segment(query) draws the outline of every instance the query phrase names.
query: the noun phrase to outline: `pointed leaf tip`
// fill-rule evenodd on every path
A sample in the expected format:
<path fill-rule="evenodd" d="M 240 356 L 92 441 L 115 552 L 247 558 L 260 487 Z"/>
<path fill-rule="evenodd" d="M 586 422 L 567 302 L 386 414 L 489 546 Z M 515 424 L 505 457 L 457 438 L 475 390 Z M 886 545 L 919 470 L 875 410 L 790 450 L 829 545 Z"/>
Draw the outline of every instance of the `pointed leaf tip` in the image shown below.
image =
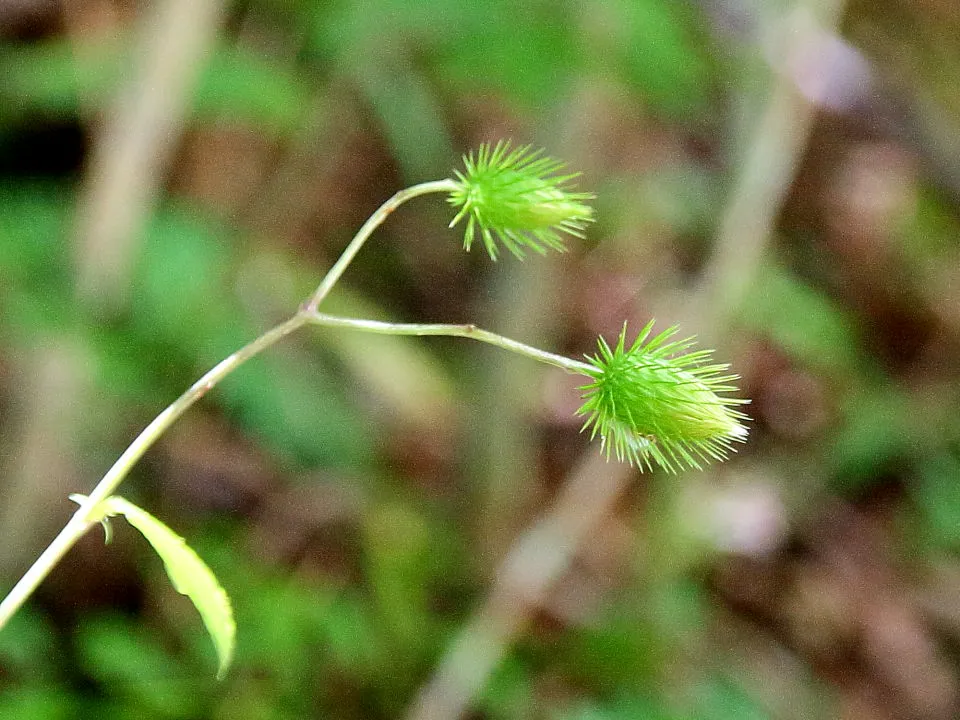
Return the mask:
<path fill-rule="evenodd" d="M 231 663 L 235 645 L 236 628 L 231 603 L 229 597 L 211 570 L 182 537 L 149 513 L 119 496 L 111 496 L 102 502 L 105 516 L 121 515 L 145 537 L 163 561 L 168 575 L 175 589 L 189 598 L 197 609 L 214 643 L 219 663 L 217 677 L 222 680 Z"/>

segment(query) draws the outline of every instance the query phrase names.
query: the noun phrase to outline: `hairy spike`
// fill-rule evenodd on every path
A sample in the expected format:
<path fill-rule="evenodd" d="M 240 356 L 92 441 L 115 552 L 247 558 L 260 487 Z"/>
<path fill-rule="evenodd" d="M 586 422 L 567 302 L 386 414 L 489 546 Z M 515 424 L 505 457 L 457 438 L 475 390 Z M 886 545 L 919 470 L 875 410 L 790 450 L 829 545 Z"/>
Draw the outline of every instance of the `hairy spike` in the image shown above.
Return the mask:
<path fill-rule="evenodd" d="M 543 254 L 548 249 L 564 251 L 561 232 L 581 238 L 587 224 L 593 220 L 593 210 L 584 202 L 594 198 L 592 194 L 571 191 L 571 182 L 579 174 L 559 174 L 564 168 L 563 163 L 543 155 L 543 150 L 533 150 L 529 145 L 513 148 L 509 141 L 500 141 L 494 147 L 484 144 L 463 158 L 464 171 L 455 171 L 457 187 L 449 194 L 448 201 L 458 210 L 451 226 L 468 216 L 463 246 L 468 250 L 472 246 L 475 228 L 479 230 L 488 254 L 496 261 L 500 245 L 522 260 L 527 249 Z"/>
<path fill-rule="evenodd" d="M 627 345 L 625 325 L 613 349 L 602 337 L 598 342 L 598 354 L 587 358 L 593 369 L 588 375 L 592 382 L 582 387 L 584 403 L 577 413 L 587 417 L 582 429 L 590 431 L 591 439 L 599 434 L 605 452 L 639 467 L 651 469 L 654 463 L 671 473 L 687 468 L 700 468 L 702 463 L 725 458 L 733 449 L 733 443 L 745 441 L 747 416 L 734 409 L 748 401 L 717 394 L 736 391 L 730 383 L 738 377 L 725 373 L 727 365 L 710 363 L 711 350 L 685 351 L 693 345 L 693 338 L 670 340 L 679 330 L 673 327 L 650 338 L 653 322 L 646 325 L 632 344 Z"/>

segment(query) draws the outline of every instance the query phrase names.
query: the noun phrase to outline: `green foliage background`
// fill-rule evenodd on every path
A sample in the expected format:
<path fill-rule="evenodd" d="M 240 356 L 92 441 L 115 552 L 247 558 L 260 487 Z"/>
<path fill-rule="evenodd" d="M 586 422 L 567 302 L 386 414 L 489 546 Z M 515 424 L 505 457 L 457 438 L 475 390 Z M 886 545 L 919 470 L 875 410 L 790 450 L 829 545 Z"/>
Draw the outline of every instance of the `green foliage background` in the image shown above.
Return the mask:
<path fill-rule="evenodd" d="M 79 256 L 78 219 L 95 174 L 89 160 L 118 92 L 136 80 L 148 4 L 101 0 L 88 3 L 18 3 L 0 11 L 0 580 L 8 588 L 71 512 L 69 492 L 87 492 L 136 432 L 204 370 L 297 307 L 363 220 L 397 188 L 449 175 L 461 153 L 500 136 L 540 145 L 583 172 L 582 187 L 596 193 L 598 222 L 567 255 L 490 264 L 481 253 L 463 254 L 443 202 L 422 199 L 398 212 L 365 250 L 329 303 L 338 313 L 412 321 L 468 321 L 575 357 L 652 316 L 702 334 L 741 373 L 753 420 L 751 441 L 733 461 L 702 474 L 639 476 L 581 548 L 569 572 L 537 607 L 473 702 L 471 718 L 560 720 L 816 718 L 951 718 L 960 713 L 960 297 L 959 12 L 950 3 L 848 2 L 834 45 L 784 24 L 821 11 L 825 3 L 610 0 L 594 2 L 248 0 L 227 5 L 221 34 L 210 39 L 175 155 L 156 179 L 160 197 L 135 235 L 119 301 L 79 292 L 77 267 L 100 260 Z M 134 472 L 122 491 L 190 540 L 233 596 L 239 632 L 236 666 L 223 683 L 215 680 L 213 651 L 190 604 L 168 587 L 158 559 L 127 529 L 107 548 L 91 533 L 0 637 L 0 717 L 182 719 L 401 718 L 491 587 L 510 548 L 550 507 L 588 447 L 571 414 L 577 392 L 563 376 L 473 344 L 311 331 L 256 359 L 203 400 Z M 747 156 L 772 131 L 761 123 L 778 87 L 804 108 L 794 84 L 813 73 L 841 100 L 817 108 L 758 264 L 739 298 L 721 295 L 708 314 L 695 308 Z M 775 54 L 789 45 L 796 53 L 782 66 Z"/>

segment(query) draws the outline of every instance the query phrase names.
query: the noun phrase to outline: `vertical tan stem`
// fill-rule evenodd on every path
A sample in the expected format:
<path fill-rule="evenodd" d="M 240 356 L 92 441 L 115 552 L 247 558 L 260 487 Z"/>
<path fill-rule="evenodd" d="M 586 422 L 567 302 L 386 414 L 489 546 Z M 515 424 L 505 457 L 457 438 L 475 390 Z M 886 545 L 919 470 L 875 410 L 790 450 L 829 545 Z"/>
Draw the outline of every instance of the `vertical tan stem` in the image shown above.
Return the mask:
<path fill-rule="evenodd" d="M 190 112 L 193 91 L 201 69 L 218 36 L 226 0 L 164 0 L 150 5 L 155 9 L 142 21 L 134 73 L 126 86 L 122 88 L 93 149 L 85 186 L 81 194 L 76 247 L 79 296 L 100 311 L 108 311 L 123 304 L 129 267 L 136 256 L 136 236 L 141 232 L 163 186 L 165 171 Z"/>
<path fill-rule="evenodd" d="M 566 572 L 581 546 L 604 517 L 611 512 L 617 500 L 629 484 L 634 471 L 627 465 L 607 462 L 598 450 L 593 450 L 570 475 L 562 493 L 551 512 L 519 538 L 500 567 L 494 586 L 488 596 L 457 634 L 435 673 L 421 691 L 406 715 L 407 720 L 453 720 L 462 716 L 516 638 L 524 631 L 532 614 L 541 604 L 554 583 Z"/>
<path fill-rule="evenodd" d="M 750 137 L 749 149 L 739 168 L 728 204 L 721 218 L 712 253 L 705 267 L 700 288 L 692 303 L 691 319 L 702 339 L 708 342 L 723 333 L 732 313 L 739 307 L 762 262 L 779 215 L 805 150 L 816 114 L 816 105 L 799 91 L 793 78 L 785 70 L 791 48 L 796 51 L 795 43 L 779 43 L 787 49 L 783 57 L 775 58 L 774 81 L 767 102 Z M 843 16 L 846 0 L 802 0 L 784 20 L 784 27 L 770 28 L 768 32 L 799 37 L 800 43 L 808 39 L 810 18 L 816 18 L 821 33 L 835 33 Z"/>

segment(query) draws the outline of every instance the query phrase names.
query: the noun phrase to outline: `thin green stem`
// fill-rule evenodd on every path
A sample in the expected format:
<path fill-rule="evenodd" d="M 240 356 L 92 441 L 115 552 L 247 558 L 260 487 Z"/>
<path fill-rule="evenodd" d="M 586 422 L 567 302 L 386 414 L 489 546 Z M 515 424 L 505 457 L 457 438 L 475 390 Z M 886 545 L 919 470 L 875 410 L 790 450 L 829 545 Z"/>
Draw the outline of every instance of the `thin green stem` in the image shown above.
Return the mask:
<path fill-rule="evenodd" d="M 134 465 L 182 414 L 222 380 L 242 364 L 307 323 L 309 319 L 305 315 L 298 314 L 285 322 L 276 326 L 214 366 L 153 420 L 128 447 L 104 476 L 61 531 L 0 603 L 0 629 L 4 626 L 62 558 L 89 529 L 99 521 L 94 511 L 98 503 L 113 493 Z"/>
<path fill-rule="evenodd" d="M 399 206 L 412 198 L 430 193 L 449 192 L 458 186 L 453 180 L 447 179 L 419 184 L 400 191 L 385 202 L 363 225 L 298 313 L 288 320 L 276 326 L 214 366 L 153 420 L 128 447 L 104 476 L 61 531 L 0 603 L 0 628 L 1 630 L 64 556 L 89 529 L 98 522 L 96 506 L 115 491 L 134 465 L 183 413 L 240 365 L 314 319 L 318 306 L 338 281 L 370 235 Z"/>
<path fill-rule="evenodd" d="M 432 193 L 450 192 L 458 187 L 457 183 L 450 179 L 445 179 L 418 184 L 400 191 L 395 194 L 378 208 L 362 226 L 335 264 L 330 269 L 315 291 L 303 306 L 307 313 L 315 312 L 323 300 L 330 292 L 373 231 L 383 223 L 391 213 L 406 201 L 419 196 Z"/>
<path fill-rule="evenodd" d="M 472 324 L 415 324 L 393 323 L 341 317 L 304 309 L 301 314 L 314 324 L 330 327 L 339 327 L 380 334 L 394 335 L 439 336 L 462 337 L 489 344 L 562 369 L 572 373 L 589 375 L 594 368 L 589 364 L 542 350 L 480 328 Z"/>

